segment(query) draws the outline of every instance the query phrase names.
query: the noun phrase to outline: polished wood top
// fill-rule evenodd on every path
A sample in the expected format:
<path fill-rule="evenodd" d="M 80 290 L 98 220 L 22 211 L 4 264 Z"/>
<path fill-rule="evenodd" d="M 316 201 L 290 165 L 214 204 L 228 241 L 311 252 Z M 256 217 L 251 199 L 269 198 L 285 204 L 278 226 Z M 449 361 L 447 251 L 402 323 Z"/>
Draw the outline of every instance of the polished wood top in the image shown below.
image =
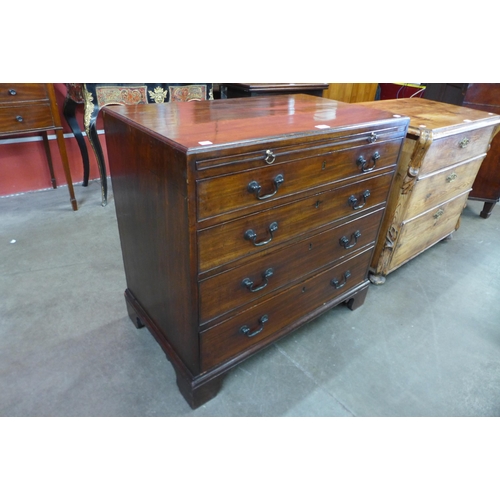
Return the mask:
<path fill-rule="evenodd" d="M 362 103 L 362 105 L 373 109 L 386 110 L 396 114 L 410 117 L 410 125 L 408 130 L 410 134 L 420 135 L 423 130 L 432 130 L 434 137 L 449 135 L 456 133 L 461 130 L 470 130 L 498 124 L 500 123 L 500 115 L 481 111 L 465 107 L 430 100 L 422 98 L 401 98 L 403 99 L 384 100 Z"/>
<path fill-rule="evenodd" d="M 378 127 L 384 123 L 393 126 L 406 126 L 405 119 L 394 118 L 392 113 L 386 111 L 302 94 L 298 95 L 293 94 L 207 101 L 175 102 L 151 105 L 121 106 L 107 107 L 103 109 L 105 115 L 120 117 L 126 122 L 131 122 L 139 128 L 148 130 L 150 134 L 174 144 L 180 149 L 204 149 L 227 144 L 261 143 L 262 139 L 276 137 L 318 136 L 351 130 L 365 124 L 371 126 L 376 122 Z"/>

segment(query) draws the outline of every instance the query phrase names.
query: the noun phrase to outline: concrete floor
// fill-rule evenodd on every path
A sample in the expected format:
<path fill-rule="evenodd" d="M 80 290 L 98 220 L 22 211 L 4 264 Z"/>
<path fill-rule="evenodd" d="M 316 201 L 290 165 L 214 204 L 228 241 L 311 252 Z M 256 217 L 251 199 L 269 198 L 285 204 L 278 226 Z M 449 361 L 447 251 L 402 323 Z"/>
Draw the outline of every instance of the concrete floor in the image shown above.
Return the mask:
<path fill-rule="evenodd" d="M 72 212 L 66 187 L 0 199 L 0 416 L 438 416 L 500 416 L 500 206 L 487 221 L 478 216 L 483 203 L 470 201 L 463 214 L 461 227 L 452 240 L 438 244 L 390 275 L 383 287 L 371 285 L 365 304 L 355 312 L 339 306 L 229 372 L 217 397 L 193 412 L 177 390 L 173 368 L 147 329 L 136 330 L 128 317 L 122 292 L 126 288 L 112 192 L 107 207 L 100 206 L 99 184 L 96 180 L 88 187 L 74 186 L 80 210 Z"/>

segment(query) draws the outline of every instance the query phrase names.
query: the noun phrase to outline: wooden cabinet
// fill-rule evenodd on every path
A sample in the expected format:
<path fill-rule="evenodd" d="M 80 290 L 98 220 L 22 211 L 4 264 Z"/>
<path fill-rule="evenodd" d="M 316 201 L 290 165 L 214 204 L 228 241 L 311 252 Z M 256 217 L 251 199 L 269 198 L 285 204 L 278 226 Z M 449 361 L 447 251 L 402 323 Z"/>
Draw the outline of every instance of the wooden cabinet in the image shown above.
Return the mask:
<path fill-rule="evenodd" d="M 0 83 L 0 137 L 23 134 L 42 133 L 53 188 L 57 188 L 48 139 L 48 132 L 55 132 L 70 196 L 70 200 L 73 210 L 77 210 L 77 203 L 75 197 L 67 153 L 53 85 L 40 83 L 31 84 L 13 83 Z"/>
<path fill-rule="evenodd" d="M 130 317 L 137 326 L 147 326 L 164 350 L 176 370 L 178 387 L 193 409 L 216 395 L 225 372 L 251 355 L 334 306 L 345 302 L 352 310 L 363 303 L 368 287 L 368 269 L 395 169 L 409 120 L 381 111 L 305 95 L 277 96 L 104 109 L 107 147 L 127 283 L 125 295 Z"/>
<path fill-rule="evenodd" d="M 479 170 L 469 195 L 469 199 L 478 200 L 484 202 L 483 210 L 480 212 L 480 216 L 485 219 L 490 216 L 494 207 L 500 200 L 500 134 L 497 134 L 491 143 L 491 147 Z M 496 83 L 492 84 L 472 83 L 467 85 L 463 102 L 464 106 L 488 112 L 492 112 L 496 114 L 500 114 L 500 84 Z"/>
<path fill-rule="evenodd" d="M 363 103 L 370 109 L 382 109 L 410 117 L 410 124 L 379 237 L 371 264 L 372 274 L 370 278 L 373 283 L 378 284 L 385 282 L 385 276 L 428 248 L 452 234 L 458 227 L 461 214 L 479 169 L 500 123 L 500 116 L 494 114 L 425 99 L 400 99 Z"/>

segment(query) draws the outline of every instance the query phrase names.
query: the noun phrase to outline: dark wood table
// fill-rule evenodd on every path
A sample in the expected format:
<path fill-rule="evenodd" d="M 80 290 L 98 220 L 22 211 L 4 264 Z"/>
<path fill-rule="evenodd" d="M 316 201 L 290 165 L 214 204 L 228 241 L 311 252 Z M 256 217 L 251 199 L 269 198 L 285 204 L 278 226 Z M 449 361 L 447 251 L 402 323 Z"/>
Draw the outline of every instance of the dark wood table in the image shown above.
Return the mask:
<path fill-rule="evenodd" d="M 328 83 L 221 83 L 221 98 L 253 97 L 258 96 L 286 94 L 307 94 L 322 97 L 323 91 L 328 88 Z"/>

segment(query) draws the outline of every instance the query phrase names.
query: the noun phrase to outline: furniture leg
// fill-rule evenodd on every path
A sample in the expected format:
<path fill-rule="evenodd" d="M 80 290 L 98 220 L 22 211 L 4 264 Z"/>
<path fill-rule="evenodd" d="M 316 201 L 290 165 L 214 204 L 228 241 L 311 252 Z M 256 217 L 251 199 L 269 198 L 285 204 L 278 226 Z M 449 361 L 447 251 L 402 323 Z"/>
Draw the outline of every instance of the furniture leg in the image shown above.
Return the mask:
<path fill-rule="evenodd" d="M 483 208 L 483 209 L 480 214 L 480 218 L 481 217 L 485 219 L 489 218 L 495 205 L 496 205 L 496 202 L 485 202 Z"/>
<path fill-rule="evenodd" d="M 192 409 L 195 409 L 212 399 L 217 395 L 221 387 L 226 374 L 225 372 L 205 381 L 198 383 L 197 379 L 191 380 L 182 373 L 178 368 L 174 362 L 173 364 L 176 374 L 176 379 L 177 385 L 181 393 Z"/>
<path fill-rule="evenodd" d="M 370 282 L 375 285 L 382 285 L 385 283 L 386 279 L 386 277 L 381 274 L 371 274 L 370 272 L 369 278 Z"/>
<path fill-rule="evenodd" d="M 88 90 L 87 85 L 84 85 L 84 124 L 86 133 L 97 160 L 101 181 L 101 186 L 102 206 L 107 206 L 107 184 L 106 169 L 102 150 L 98 136 L 96 126 L 97 117 L 99 112 L 99 105 L 95 103 L 96 97 L 92 92 Z"/>
<path fill-rule="evenodd" d="M 68 185 L 68 189 L 70 196 L 70 200 L 72 207 L 74 211 L 78 210 L 77 203 L 75 196 L 74 191 L 70 169 L 69 162 L 62 129 L 57 129 L 59 130 L 55 130 L 57 140 L 60 154 L 64 170 L 66 180 Z"/>
<path fill-rule="evenodd" d="M 353 311 L 363 305 L 364 302 L 367 295 L 368 289 L 368 284 L 367 286 L 355 294 L 349 299 L 345 302 L 348 308 Z"/>
<path fill-rule="evenodd" d="M 128 300 L 126 300 L 126 304 L 127 310 L 129 317 L 134 325 L 135 325 L 137 329 L 143 328 L 145 325 L 142 321 L 138 315 L 136 311 L 131 305 Z"/>
<path fill-rule="evenodd" d="M 53 164 L 52 157 L 50 150 L 49 142 L 48 137 L 48 132 L 46 131 L 42 133 L 43 141 L 44 146 L 47 159 L 50 173 L 51 177 L 51 182 L 54 189 L 56 189 L 57 185 L 53 168 Z"/>
<path fill-rule="evenodd" d="M 84 175 L 83 178 L 83 186 L 88 186 L 89 176 L 89 159 L 88 152 L 81 129 L 76 118 L 76 109 L 77 103 L 67 96 L 63 108 L 63 114 L 74 135 L 80 150 L 82 158 Z"/>

